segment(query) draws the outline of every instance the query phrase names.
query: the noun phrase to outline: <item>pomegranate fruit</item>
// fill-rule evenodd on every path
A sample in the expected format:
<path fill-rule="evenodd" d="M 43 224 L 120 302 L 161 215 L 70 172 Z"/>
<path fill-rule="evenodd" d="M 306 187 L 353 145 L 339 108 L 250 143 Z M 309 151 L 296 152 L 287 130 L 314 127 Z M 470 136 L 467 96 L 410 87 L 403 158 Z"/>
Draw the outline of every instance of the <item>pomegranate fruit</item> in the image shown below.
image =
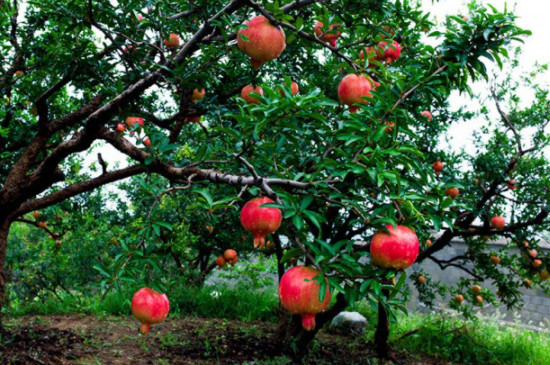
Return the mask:
<path fill-rule="evenodd" d="M 320 285 L 314 279 L 321 272 L 315 268 L 304 266 L 295 266 L 287 271 L 283 276 L 279 284 L 279 296 L 282 306 L 291 313 L 301 315 L 302 319 L 302 325 L 305 330 L 310 331 L 315 328 L 315 315 L 325 310 L 330 303 L 331 299 L 330 289 L 328 283 L 325 278 L 326 288 L 325 295 L 322 302 L 319 299 Z"/>
<path fill-rule="evenodd" d="M 375 90 L 375 85 L 372 79 L 364 75 L 348 74 L 341 81 L 338 87 L 338 96 L 340 101 L 350 107 L 350 112 L 354 113 L 359 109 L 353 105 L 356 103 L 362 104 L 366 104 L 369 102 L 363 97 L 372 97 L 371 91 Z"/>
<path fill-rule="evenodd" d="M 382 42 L 378 43 L 378 48 L 382 50 L 379 52 L 383 54 L 381 58 L 388 64 L 397 60 L 400 56 L 401 51 L 401 47 L 398 42 L 394 40 L 392 44 L 388 45 L 388 42 Z"/>
<path fill-rule="evenodd" d="M 432 113 L 430 111 L 426 110 L 425 110 L 421 112 L 421 115 L 426 118 L 427 118 L 429 122 L 430 121 L 433 119 Z"/>
<path fill-rule="evenodd" d="M 154 290 L 149 288 L 142 288 L 135 293 L 132 299 L 131 308 L 133 314 L 141 323 L 140 332 L 145 335 L 149 332 L 151 324 L 160 323 L 165 319 L 169 311 L 169 301 L 166 294 L 161 294 Z"/>
<path fill-rule="evenodd" d="M 499 264 L 501 260 L 500 257 L 496 256 L 491 256 L 490 259 L 491 263 L 496 266 L 497 265 Z"/>
<path fill-rule="evenodd" d="M 426 245 L 427 247 L 431 247 L 432 246 L 432 242 L 429 238 L 427 241 L 426 239 Z"/>
<path fill-rule="evenodd" d="M 458 196 L 460 192 L 458 188 L 454 187 L 450 187 L 445 189 L 445 195 L 449 196 L 452 200 L 453 199 L 457 196 Z"/>
<path fill-rule="evenodd" d="M 166 47 L 171 48 L 178 47 L 180 44 L 180 39 L 178 35 L 174 33 L 170 33 L 168 39 L 165 39 L 163 40 Z"/>
<path fill-rule="evenodd" d="M 218 267 L 218 269 L 220 269 L 224 266 L 226 265 L 226 261 L 223 256 L 220 256 L 216 258 L 215 262 Z"/>
<path fill-rule="evenodd" d="M 511 190 L 513 190 L 517 189 L 517 185 L 514 183 L 516 183 L 515 180 L 511 179 L 506 182 L 506 186 Z"/>
<path fill-rule="evenodd" d="M 293 96 L 297 95 L 299 91 L 299 87 L 297 83 L 293 81 L 291 83 L 291 87 L 290 89 L 291 93 Z M 281 87 L 280 92 L 281 96 L 285 97 L 285 93 L 283 89 Z"/>
<path fill-rule="evenodd" d="M 250 93 L 256 93 L 262 95 L 263 95 L 263 89 L 259 86 L 254 87 L 253 85 L 248 85 L 244 87 L 243 88 L 241 92 L 241 96 L 247 103 L 252 104 L 260 104 L 260 100 L 248 95 Z"/>
<path fill-rule="evenodd" d="M 437 161 L 433 163 L 432 167 L 436 175 L 440 175 L 438 174 L 443 170 L 444 166 L 444 165 L 441 161 Z"/>
<path fill-rule="evenodd" d="M 254 235 L 254 248 L 258 247 L 263 248 L 265 244 L 265 235 L 273 233 L 280 227 L 282 220 L 282 216 L 281 212 L 278 208 L 268 207 L 259 207 L 264 204 L 273 203 L 275 202 L 267 197 L 259 197 L 251 200 L 246 203 L 241 210 L 240 219 L 242 225 L 246 230 Z"/>
<path fill-rule="evenodd" d="M 38 211 L 34 211 L 32 215 L 33 215 L 34 219 L 39 219 L 41 215 L 42 214 Z"/>
<path fill-rule="evenodd" d="M 536 259 L 531 262 L 533 263 L 531 263 L 534 268 L 538 268 L 542 266 L 542 261 L 540 259 Z"/>
<path fill-rule="evenodd" d="M 480 305 L 483 303 L 483 297 L 479 295 L 475 297 L 477 303 Z"/>
<path fill-rule="evenodd" d="M 462 304 L 463 300 L 464 302 L 464 297 L 462 295 L 458 294 L 457 294 L 454 299 L 455 299 L 455 300 L 458 304 Z"/>
<path fill-rule="evenodd" d="M 286 39 L 285 34 L 282 28 L 273 26 L 265 16 L 257 16 L 243 23 L 249 27 L 238 30 L 237 37 L 238 47 L 251 58 L 251 62 L 252 68 L 256 69 L 266 62 L 275 59 L 283 52 L 286 47 Z"/>
<path fill-rule="evenodd" d="M 506 223 L 505 218 L 501 216 L 494 216 L 496 217 L 492 217 L 490 223 L 493 228 L 498 229 L 502 229 L 505 227 Z"/>
<path fill-rule="evenodd" d="M 126 118 L 125 122 L 127 126 L 131 128 L 132 127 L 137 123 L 141 126 L 145 125 L 144 124 L 144 119 L 140 117 L 130 117 L 130 116 Z"/>
<path fill-rule="evenodd" d="M 116 132 L 121 133 L 122 133 L 125 131 L 125 127 L 124 124 L 120 123 L 118 123 L 116 127 Z"/>
<path fill-rule="evenodd" d="M 536 258 L 537 256 L 537 251 L 534 249 L 530 250 L 528 250 L 528 253 L 531 258 Z"/>
<path fill-rule="evenodd" d="M 422 275 L 420 275 L 419 277 L 418 275 L 417 282 L 420 284 L 424 284 L 426 280 L 426 278 Z"/>
<path fill-rule="evenodd" d="M 45 229 L 47 225 L 47 222 L 39 222 L 38 225 L 40 228 Z"/>
<path fill-rule="evenodd" d="M 532 286 L 532 280 L 528 279 L 524 279 L 526 280 L 523 280 L 523 285 L 529 288 Z"/>
<path fill-rule="evenodd" d="M 544 269 L 539 273 L 542 282 L 546 281 L 549 277 L 550 279 L 550 272 L 548 270 Z"/>
<path fill-rule="evenodd" d="M 199 89 L 195 88 L 191 96 L 191 102 L 196 103 L 204 98 L 205 93 L 205 89 L 197 90 Z"/>
<path fill-rule="evenodd" d="M 384 230 L 379 230 L 374 236 L 370 245 L 370 251 L 372 262 L 375 265 L 384 268 L 395 269 L 399 270 L 409 268 L 415 261 L 419 252 L 419 241 L 415 233 L 407 227 L 398 225 L 396 229 L 391 225 L 385 225 L 389 233 Z"/>
<path fill-rule="evenodd" d="M 150 147 L 152 145 L 151 141 L 149 137 L 145 137 L 143 140 L 143 144 L 148 147 Z"/>
<path fill-rule="evenodd" d="M 478 294 L 481 293 L 481 288 L 478 284 L 472 286 L 472 291 L 474 294 Z"/>
<path fill-rule="evenodd" d="M 329 43 L 331 47 L 336 47 L 337 39 L 341 36 L 341 32 L 338 29 L 340 28 L 340 24 L 331 24 L 327 29 L 323 29 L 324 25 L 321 21 L 316 21 L 314 28 L 315 34 L 321 41 Z"/>
<path fill-rule="evenodd" d="M 238 256 L 236 251 L 232 249 L 228 249 L 224 251 L 223 257 L 229 264 L 234 265 L 238 260 Z"/>

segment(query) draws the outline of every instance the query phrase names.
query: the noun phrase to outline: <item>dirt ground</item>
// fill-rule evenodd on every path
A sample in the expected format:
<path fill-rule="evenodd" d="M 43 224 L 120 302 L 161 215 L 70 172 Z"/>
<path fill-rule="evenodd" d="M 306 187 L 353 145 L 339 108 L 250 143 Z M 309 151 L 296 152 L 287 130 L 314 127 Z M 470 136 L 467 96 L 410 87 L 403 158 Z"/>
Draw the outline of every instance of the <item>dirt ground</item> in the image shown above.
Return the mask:
<path fill-rule="evenodd" d="M 260 322 L 245 322 L 196 318 L 168 319 L 164 323 L 152 326 L 150 334 L 144 337 L 138 334 L 139 323 L 132 317 L 113 317 L 99 318 L 91 316 L 62 315 L 56 316 L 32 316 L 6 320 L 6 330 L 1 334 L 0 349 L 0 364 L 162 364 L 245 364 L 264 365 L 293 364 L 290 359 L 280 355 L 280 347 L 272 337 L 276 324 Z M 320 333 L 310 355 L 300 362 L 307 364 L 377 364 L 372 351 L 360 336 L 346 337 Z M 396 363 L 409 365 L 420 364 L 449 364 L 435 359 L 395 352 Z"/>

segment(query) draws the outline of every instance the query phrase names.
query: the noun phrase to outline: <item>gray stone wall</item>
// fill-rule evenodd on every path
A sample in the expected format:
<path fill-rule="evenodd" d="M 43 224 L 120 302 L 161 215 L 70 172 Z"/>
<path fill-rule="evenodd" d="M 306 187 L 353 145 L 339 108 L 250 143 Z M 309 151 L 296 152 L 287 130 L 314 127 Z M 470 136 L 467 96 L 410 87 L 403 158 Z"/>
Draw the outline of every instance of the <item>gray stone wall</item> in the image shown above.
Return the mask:
<path fill-rule="evenodd" d="M 519 312 L 508 311 L 504 305 L 497 307 L 485 304 L 482 308 L 477 310 L 483 314 L 493 316 L 497 319 L 517 323 L 524 325 L 546 328 L 550 328 L 550 298 L 541 289 L 527 289 L 521 288 L 524 305 Z M 471 277 L 466 273 L 458 268 L 448 267 L 443 272 L 436 263 L 428 259 L 420 265 L 414 265 L 412 270 L 421 268 L 425 272 L 434 280 L 440 281 L 446 285 L 454 285 L 459 281 L 460 277 Z M 453 241 L 450 247 L 447 247 L 433 255 L 439 259 L 448 259 L 465 253 L 467 249 L 467 245 L 460 241 Z M 410 309 L 422 311 L 428 310 L 423 304 L 418 301 L 417 292 L 412 284 L 410 284 L 412 295 L 412 299 L 410 303 Z M 496 242 L 492 244 L 494 252 L 500 250 L 506 242 Z M 496 287 L 487 282 L 480 283 L 483 288 L 489 288 L 496 293 Z M 438 300 L 438 308 L 446 308 L 448 303 Z M 542 250 L 548 252 L 549 248 L 546 247 Z"/>

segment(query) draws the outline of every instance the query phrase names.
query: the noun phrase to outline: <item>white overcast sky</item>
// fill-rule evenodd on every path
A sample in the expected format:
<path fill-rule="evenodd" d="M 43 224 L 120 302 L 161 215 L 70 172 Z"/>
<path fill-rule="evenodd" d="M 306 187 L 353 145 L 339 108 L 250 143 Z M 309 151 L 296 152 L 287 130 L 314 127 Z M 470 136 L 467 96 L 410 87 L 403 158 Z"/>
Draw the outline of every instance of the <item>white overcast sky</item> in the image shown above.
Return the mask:
<path fill-rule="evenodd" d="M 491 4 L 501 11 L 506 5 L 509 9 L 515 9 L 514 13 L 519 16 L 517 23 L 521 27 L 532 31 L 533 35 L 525 39 L 519 59 L 522 71 L 531 71 L 536 63 L 543 64 L 550 63 L 550 0 L 528 0 L 518 1 L 492 0 L 479 1 L 484 4 Z M 426 12 L 430 13 L 432 19 L 439 23 L 443 22 L 446 15 L 468 15 L 467 1 L 459 0 L 443 0 L 435 2 L 428 0 L 423 0 L 422 4 Z M 472 131 L 478 129 L 482 121 L 476 121 L 463 122 L 460 126 L 453 126 L 452 140 L 447 140 L 442 135 L 440 140 L 443 148 L 451 148 L 455 151 L 462 148 L 471 151 Z M 480 107 L 477 101 L 463 95 L 453 94 L 450 99 L 451 107 L 456 110 L 463 105 L 473 110 Z M 117 161 L 122 166 L 126 166 L 125 157 L 109 146 L 101 145 L 96 151 L 101 151 L 104 157 L 111 164 Z M 487 83 L 479 82 L 473 86 L 473 92 L 483 94 L 487 89 Z M 546 72 L 538 81 L 550 89 L 550 72 Z M 87 156 L 87 162 L 94 162 L 96 154 L 94 153 Z M 530 98 L 527 89 L 524 102 L 528 103 Z M 489 105 L 491 110 L 493 105 Z"/>

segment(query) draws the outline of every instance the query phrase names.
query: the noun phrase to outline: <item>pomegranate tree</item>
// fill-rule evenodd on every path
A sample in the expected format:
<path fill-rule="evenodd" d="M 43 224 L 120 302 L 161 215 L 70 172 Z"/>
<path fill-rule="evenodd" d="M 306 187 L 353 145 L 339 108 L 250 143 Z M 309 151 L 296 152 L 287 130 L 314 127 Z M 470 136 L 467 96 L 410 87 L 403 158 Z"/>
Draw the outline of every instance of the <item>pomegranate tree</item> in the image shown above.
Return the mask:
<path fill-rule="evenodd" d="M 276 27 L 271 24 L 268 19 L 263 16 L 257 16 L 243 23 L 248 27 L 238 31 L 237 41 L 239 49 L 243 50 L 251 59 L 252 68 L 257 69 L 264 63 L 278 57 L 283 52 L 286 47 L 286 37 L 284 32 L 280 27 Z"/>
<path fill-rule="evenodd" d="M 364 97 L 372 97 L 371 91 L 373 91 L 375 87 L 374 81 L 367 76 L 359 74 L 349 74 L 341 80 L 338 89 L 338 96 L 340 101 L 350 107 L 350 112 L 355 112 L 359 109 L 353 105 L 357 103 L 362 104 L 367 104 L 368 102 Z"/>
<path fill-rule="evenodd" d="M 145 335 L 149 332 L 151 324 L 160 323 L 165 319 L 169 311 L 169 301 L 166 294 L 161 294 L 154 290 L 149 288 L 142 288 L 135 293 L 132 299 L 131 308 L 133 314 L 141 323 L 140 332 Z"/>
<path fill-rule="evenodd" d="M 385 230 L 379 230 L 374 236 L 371 242 L 370 247 L 371 258 L 374 265 L 385 268 L 401 270 L 410 267 L 415 261 L 419 252 L 419 241 L 415 233 L 407 227 L 398 225 L 396 230 L 393 225 L 387 225 Z"/>
<path fill-rule="evenodd" d="M 254 235 L 254 248 L 258 247 L 263 248 L 265 245 L 265 235 L 273 233 L 280 227 L 282 220 L 282 216 L 281 212 L 278 208 L 268 207 L 261 207 L 262 205 L 275 202 L 267 197 L 258 197 L 247 202 L 242 208 L 240 218 L 243 228 Z"/>
<path fill-rule="evenodd" d="M 314 268 L 305 266 L 295 266 L 287 271 L 283 276 L 279 284 L 279 295 L 282 306 L 291 313 L 301 315 L 302 319 L 302 325 L 305 330 L 310 331 L 315 328 L 315 315 L 325 310 L 331 302 L 331 295 L 328 283 L 325 278 L 326 289 L 324 297 L 322 301 L 319 300 L 320 288 L 320 284 L 313 279 L 320 274 L 320 271 Z"/>

